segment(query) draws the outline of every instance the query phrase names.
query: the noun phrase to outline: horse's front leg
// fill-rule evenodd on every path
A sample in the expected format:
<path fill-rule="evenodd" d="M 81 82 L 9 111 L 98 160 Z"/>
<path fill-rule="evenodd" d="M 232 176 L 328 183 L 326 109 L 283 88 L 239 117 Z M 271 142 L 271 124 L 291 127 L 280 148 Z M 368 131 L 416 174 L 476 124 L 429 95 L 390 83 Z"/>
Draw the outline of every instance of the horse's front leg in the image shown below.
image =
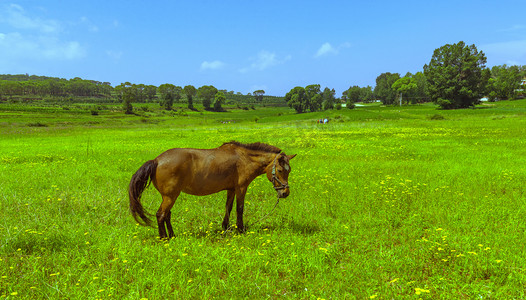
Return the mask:
<path fill-rule="evenodd" d="M 237 221 L 236 226 L 237 224 L 238 231 L 244 233 L 245 229 L 243 220 L 244 206 L 244 201 L 246 193 L 246 187 L 245 187 L 237 189 L 236 192 L 236 207 Z"/>
<path fill-rule="evenodd" d="M 168 235 L 170 239 L 174 237 L 175 235 L 172 227 L 171 220 L 171 211 L 168 211 L 167 216 L 165 221 L 167 230 L 168 230 Z"/>
<path fill-rule="evenodd" d="M 224 219 L 222 225 L 223 230 L 227 230 L 229 226 L 229 220 L 231 211 L 233 206 L 233 202 L 235 197 L 235 193 L 234 190 L 228 190 L 227 193 L 226 210 Z"/>

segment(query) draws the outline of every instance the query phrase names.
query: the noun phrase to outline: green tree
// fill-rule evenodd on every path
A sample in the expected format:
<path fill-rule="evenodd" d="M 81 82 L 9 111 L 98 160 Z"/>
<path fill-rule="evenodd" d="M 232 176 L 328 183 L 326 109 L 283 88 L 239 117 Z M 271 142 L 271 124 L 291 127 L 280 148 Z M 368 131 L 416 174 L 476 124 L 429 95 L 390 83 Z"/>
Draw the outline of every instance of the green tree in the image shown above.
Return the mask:
<path fill-rule="evenodd" d="M 256 102 L 262 102 L 264 94 L 265 94 L 265 91 L 263 90 L 257 90 L 253 92 L 253 96 L 255 97 Z"/>
<path fill-rule="evenodd" d="M 428 95 L 427 80 L 425 76 L 422 72 L 417 72 L 417 73 L 413 75 L 413 77 L 417 86 L 414 92 L 412 100 L 412 104 L 415 104 L 419 102 L 426 102 L 426 99 L 428 99 Z"/>
<path fill-rule="evenodd" d="M 123 108 L 125 112 L 125 114 L 133 114 L 133 109 L 132 102 L 135 102 L 137 99 L 136 85 L 132 84 L 128 82 L 125 82 L 116 87 L 115 89 L 118 95 L 121 99 L 123 103 Z"/>
<path fill-rule="evenodd" d="M 175 97 L 175 85 L 167 83 L 163 84 L 158 87 L 158 92 L 160 93 L 161 97 L 161 106 L 165 108 L 167 110 L 172 110 L 173 104 Z"/>
<path fill-rule="evenodd" d="M 210 85 L 210 86 L 205 85 L 205 86 L 200 87 L 197 91 L 197 93 L 198 97 L 202 99 L 202 101 L 203 105 L 206 110 L 209 110 L 213 99 L 215 95 L 218 91 L 216 88 Z"/>
<path fill-rule="evenodd" d="M 320 90 L 320 84 L 312 84 L 314 85 L 309 85 L 304 88 L 302 87 L 296 87 L 292 89 L 286 94 L 285 99 L 290 107 L 295 109 L 297 113 L 302 113 L 308 110 L 312 112 L 318 111 L 322 108 L 323 104 L 324 98 Z"/>
<path fill-rule="evenodd" d="M 355 85 L 356 86 L 352 86 L 347 90 L 343 92 L 346 96 L 347 104 L 349 108 L 353 107 L 353 104 L 359 101 L 360 99 L 361 92 L 362 92 L 360 87 Z"/>
<path fill-rule="evenodd" d="M 488 83 L 488 87 L 487 94 L 490 95 L 489 98 L 504 100 L 507 99 L 513 99 L 516 95 L 516 90 L 520 88 L 522 77 L 521 71 L 519 67 L 514 65 L 510 66 L 504 65 L 499 66 L 495 66 L 491 68 L 491 78 Z"/>
<path fill-rule="evenodd" d="M 138 85 L 134 85 L 135 89 L 136 97 L 136 101 L 142 103 L 144 103 L 146 98 L 146 96 L 144 89 L 145 91 L 146 85 L 142 84 L 136 84 Z"/>
<path fill-rule="evenodd" d="M 308 108 L 307 103 L 308 99 L 304 88 L 299 86 L 292 88 L 285 96 L 285 99 L 290 107 L 296 110 L 297 113 L 301 113 L 306 112 Z"/>
<path fill-rule="evenodd" d="M 445 109 L 466 108 L 475 105 L 484 94 L 490 74 L 487 70 L 485 65 L 487 60 L 485 55 L 482 51 L 478 51 L 475 45 L 468 46 L 462 40 L 458 43 L 454 44 L 447 44 L 435 50 L 430 62 L 424 66 L 424 74 L 427 78 L 429 95 L 433 101 Z"/>
<path fill-rule="evenodd" d="M 362 87 L 360 90 L 359 100 L 365 103 L 368 103 L 372 101 L 374 97 L 373 96 L 373 91 L 371 86 L 366 86 L 368 87 Z"/>
<path fill-rule="evenodd" d="M 311 112 L 315 112 L 321 110 L 322 108 L 323 102 L 323 98 L 321 94 L 317 93 L 318 94 L 314 94 L 309 100 L 309 109 Z"/>
<path fill-rule="evenodd" d="M 400 78 L 400 74 L 387 72 L 383 73 L 376 78 L 376 85 L 374 90 L 374 94 L 377 98 L 381 100 L 384 105 L 390 105 L 394 103 L 396 99 L 397 91 L 392 89 L 392 84 Z"/>
<path fill-rule="evenodd" d="M 182 94 L 184 93 L 183 90 L 184 89 L 180 86 L 175 86 L 174 91 L 174 98 L 177 103 L 179 103 L 182 98 Z"/>
<path fill-rule="evenodd" d="M 305 87 L 305 91 L 307 99 L 307 107 L 311 112 L 315 112 L 321 109 L 322 107 L 323 98 L 321 94 L 321 86 L 318 84 L 313 84 Z"/>
<path fill-rule="evenodd" d="M 218 112 L 222 111 L 222 104 L 225 103 L 226 99 L 226 97 L 224 93 L 222 92 L 217 92 L 214 97 L 214 111 Z"/>
<path fill-rule="evenodd" d="M 183 90 L 186 96 L 188 103 L 188 108 L 190 109 L 194 109 L 193 104 L 193 98 L 196 94 L 197 93 L 197 89 L 193 86 L 192 85 L 188 85 L 184 87 Z"/>
<path fill-rule="evenodd" d="M 153 85 L 147 85 L 146 87 L 145 85 L 144 91 L 146 98 L 150 101 L 152 101 L 154 99 L 155 99 L 157 91 L 157 87 Z"/>
<path fill-rule="evenodd" d="M 391 88 L 395 90 L 400 93 L 400 105 L 402 104 L 403 100 L 403 95 L 409 96 L 414 90 L 416 90 L 417 86 L 415 78 L 414 79 L 410 73 L 409 74 L 399 79 L 392 84 Z"/>
<path fill-rule="evenodd" d="M 335 91 L 333 88 L 332 90 L 327 87 L 325 87 L 325 88 L 322 95 L 323 99 L 323 110 L 334 109 L 335 101 L 336 101 L 335 96 Z"/>

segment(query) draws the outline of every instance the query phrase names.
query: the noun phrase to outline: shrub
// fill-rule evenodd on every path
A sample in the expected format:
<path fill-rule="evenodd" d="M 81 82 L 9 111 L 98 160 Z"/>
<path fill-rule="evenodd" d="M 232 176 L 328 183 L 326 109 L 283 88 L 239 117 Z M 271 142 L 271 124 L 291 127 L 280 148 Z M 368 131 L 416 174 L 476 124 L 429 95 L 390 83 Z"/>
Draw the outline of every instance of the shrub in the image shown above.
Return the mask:
<path fill-rule="evenodd" d="M 48 125 L 44 123 L 38 122 L 34 122 L 32 123 L 28 123 L 27 126 L 30 127 L 48 127 Z"/>
<path fill-rule="evenodd" d="M 443 120 L 446 118 L 443 115 L 439 114 L 435 114 L 429 117 L 432 120 Z"/>

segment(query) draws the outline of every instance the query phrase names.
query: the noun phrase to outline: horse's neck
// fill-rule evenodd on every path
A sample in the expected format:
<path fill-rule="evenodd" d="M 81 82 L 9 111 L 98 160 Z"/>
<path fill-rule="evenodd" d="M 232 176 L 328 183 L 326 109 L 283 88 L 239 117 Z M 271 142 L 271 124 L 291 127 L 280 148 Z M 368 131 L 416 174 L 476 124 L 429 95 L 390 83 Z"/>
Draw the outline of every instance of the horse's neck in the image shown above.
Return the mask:
<path fill-rule="evenodd" d="M 246 157 L 248 167 L 253 170 L 255 176 L 258 176 L 265 173 L 266 172 L 266 168 L 270 165 L 274 158 L 276 154 L 272 153 L 266 153 L 253 152 L 249 153 L 246 153 L 245 157 Z"/>

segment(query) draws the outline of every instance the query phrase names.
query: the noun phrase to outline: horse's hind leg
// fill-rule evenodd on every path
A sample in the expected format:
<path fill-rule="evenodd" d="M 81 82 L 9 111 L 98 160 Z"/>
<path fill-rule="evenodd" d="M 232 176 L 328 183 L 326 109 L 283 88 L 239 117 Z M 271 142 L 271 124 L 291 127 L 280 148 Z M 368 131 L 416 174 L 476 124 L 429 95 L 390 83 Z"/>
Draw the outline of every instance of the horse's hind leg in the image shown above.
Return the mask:
<path fill-rule="evenodd" d="M 159 209 L 156 214 L 158 226 L 159 234 L 160 238 L 163 239 L 168 237 L 167 235 L 166 228 L 167 227 L 171 238 L 174 234 L 170 220 L 171 218 L 171 211 L 170 211 L 174 204 L 179 194 L 179 192 L 172 196 L 163 195 L 163 200 Z M 166 227 L 165 226 L 166 223 Z"/>
<path fill-rule="evenodd" d="M 232 190 L 228 190 L 227 193 L 226 210 L 224 219 L 222 225 L 223 230 L 227 230 L 227 229 L 229 226 L 229 219 L 231 211 L 232 211 L 233 203 L 235 196 L 235 192 Z"/>

